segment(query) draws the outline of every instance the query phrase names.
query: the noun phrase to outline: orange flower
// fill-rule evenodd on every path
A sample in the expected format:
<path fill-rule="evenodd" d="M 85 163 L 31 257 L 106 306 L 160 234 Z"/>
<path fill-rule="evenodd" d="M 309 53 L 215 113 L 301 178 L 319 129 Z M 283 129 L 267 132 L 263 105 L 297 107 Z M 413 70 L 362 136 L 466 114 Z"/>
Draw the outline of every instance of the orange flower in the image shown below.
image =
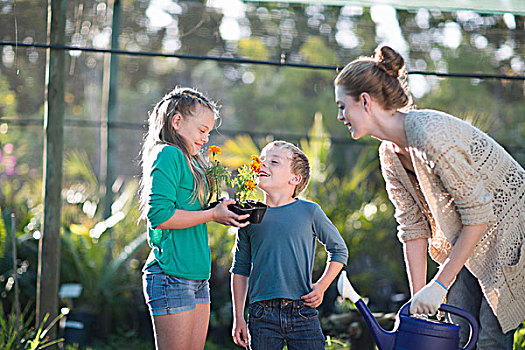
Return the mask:
<path fill-rule="evenodd" d="M 252 180 L 247 180 L 245 184 L 246 189 L 251 191 L 255 189 L 255 182 Z"/>
<path fill-rule="evenodd" d="M 213 153 L 214 155 L 221 154 L 221 148 L 217 146 L 213 145 L 208 147 L 210 148 L 208 149 L 209 153 Z"/>
<path fill-rule="evenodd" d="M 257 174 L 261 173 L 260 172 L 261 166 L 261 164 L 256 162 L 257 161 L 252 161 L 254 162 L 250 163 L 250 167 L 253 172 Z"/>

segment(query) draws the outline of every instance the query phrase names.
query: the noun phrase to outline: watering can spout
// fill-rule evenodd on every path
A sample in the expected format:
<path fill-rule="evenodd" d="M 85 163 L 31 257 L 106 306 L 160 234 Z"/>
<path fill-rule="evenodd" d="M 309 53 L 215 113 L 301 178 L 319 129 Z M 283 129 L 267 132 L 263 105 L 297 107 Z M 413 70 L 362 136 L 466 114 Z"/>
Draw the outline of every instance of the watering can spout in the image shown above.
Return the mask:
<path fill-rule="evenodd" d="M 342 270 L 337 283 L 337 287 L 339 292 L 343 298 L 348 299 L 353 303 L 355 304 L 355 303 L 362 298 L 359 295 L 354 289 L 349 280 L 347 276 L 347 272 L 344 270 Z"/>
<path fill-rule="evenodd" d="M 348 278 L 345 269 L 341 273 L 337 283 L 338 290 L 342 297 L 350 300 L 359 310 L 368 326 L 377 345 L 380 350 L 390 350 L 394 348 L 396 332 L 390 332 L 386 331 L 381 327 L 357 292 L 353 288 Z"/>

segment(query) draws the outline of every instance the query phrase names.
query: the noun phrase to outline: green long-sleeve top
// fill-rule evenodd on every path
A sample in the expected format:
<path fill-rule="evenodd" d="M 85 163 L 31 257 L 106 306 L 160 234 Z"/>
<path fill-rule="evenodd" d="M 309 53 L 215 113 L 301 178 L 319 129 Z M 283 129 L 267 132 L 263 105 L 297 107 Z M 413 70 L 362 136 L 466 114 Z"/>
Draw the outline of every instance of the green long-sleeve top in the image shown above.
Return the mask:
<path fill-rule="evenodd" d="M 191 202 L 194 180 L 190 168 L 181 150 L 173 146 L 167 145 L 161 145 L 156 149 L 157 153 L 156 159 L 153 163 L 151 171 L 151 189 L 149 201 L 148 220 L 148 242 L 152 249 L 155 259 L 166 274 L 192 280 L 200 280 L 209 279 L 211 274 L 211 255 L 208 240 L 207 227 L 205 223 L 182 229 L 158 229 L 157 227 L 172 217 L 176 209 L 194 211 L 203 210 L 198 200 Z M 149 266 L 153 261 L 148 262 Z"/>

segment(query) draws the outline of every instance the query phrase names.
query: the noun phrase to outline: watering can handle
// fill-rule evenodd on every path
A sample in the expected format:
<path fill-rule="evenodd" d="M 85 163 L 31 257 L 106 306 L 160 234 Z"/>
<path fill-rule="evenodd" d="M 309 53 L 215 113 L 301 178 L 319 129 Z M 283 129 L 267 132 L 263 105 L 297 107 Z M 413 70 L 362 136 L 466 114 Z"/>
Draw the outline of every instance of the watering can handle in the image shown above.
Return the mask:
<path fill-rule="evenodd" d="M 467 320 L 469 324 L 471 332 L 469 340 L 467 344 L 460 350 L 471 350 L 475 348 L 479 332 L 479 328 L 478 321 L 469 313 L 463 310 L 448 304 L 442 304 L 439 308 L 439 310 L 459 316 Z M 409 316 L 409 312 L 410 302 L 408 302 L 404 305 L 403 305 L 399 312 L 400 315 Z"/>

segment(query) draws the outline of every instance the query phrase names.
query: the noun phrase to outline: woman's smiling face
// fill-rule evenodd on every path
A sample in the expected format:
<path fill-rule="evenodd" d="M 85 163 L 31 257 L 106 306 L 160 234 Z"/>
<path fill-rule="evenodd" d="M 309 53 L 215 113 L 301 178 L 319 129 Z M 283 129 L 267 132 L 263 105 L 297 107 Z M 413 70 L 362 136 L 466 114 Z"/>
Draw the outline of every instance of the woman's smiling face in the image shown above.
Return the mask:
<path fill-rule="evenodd" d="M 341 85 L 335 85 L 335 101 L 338 106 L 338 114 L 337 119 L 343 122 L 348 129 L 354 139 L 357 139 L 367 134 L 364 127 L 365 112 L 360 100 L 357 100 L 346 93 Z"/>

